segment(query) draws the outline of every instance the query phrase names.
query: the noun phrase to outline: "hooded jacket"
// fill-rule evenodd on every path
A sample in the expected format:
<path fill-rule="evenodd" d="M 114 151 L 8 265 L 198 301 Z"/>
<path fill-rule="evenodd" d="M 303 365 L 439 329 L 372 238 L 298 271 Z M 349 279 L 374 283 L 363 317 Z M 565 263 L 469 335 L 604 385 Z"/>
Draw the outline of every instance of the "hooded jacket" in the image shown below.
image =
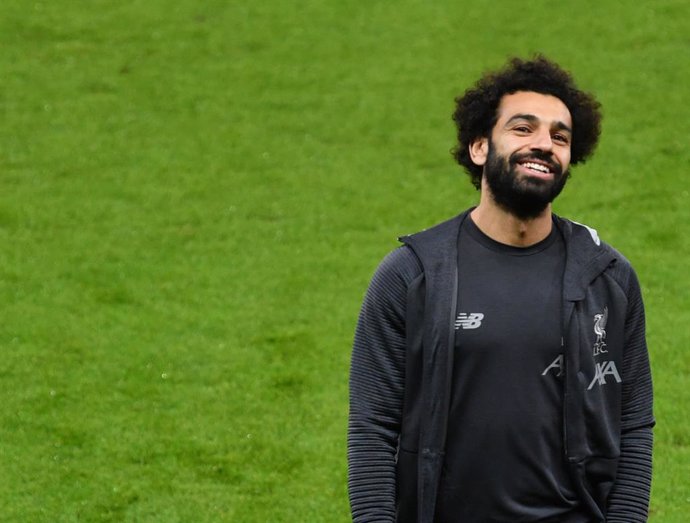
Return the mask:
<path fill-rule="evenodd" d="M 358 324 L 352 359 L 350 421 L 348 445 L 350 498 L 354 521 L 386 521 L 428 523 L 433 521 L 445 450 L 454 353 L 458 279 L 457 256 L 458 234 L 469 211 L 423 232 L 400 238 L 418 264 L 416 269 L 407 268 L 395 276 L 384 261 L 371 284 Z M 564 348 L 563 423 L 564 452 L 583 507 L 591 513 L 592 521 L 646 521 L 651 471 L 652 386 L 644 329 L 644 313 L 637 278 L 628 261 L 614 249 L 600 241 L 594 230 L 555 216 L 554 223 L 563 238 L 567 253 L 563 280 L 562 335 Z M 596 314 L 605 315 L 605 332 L 594 330 Z"/>

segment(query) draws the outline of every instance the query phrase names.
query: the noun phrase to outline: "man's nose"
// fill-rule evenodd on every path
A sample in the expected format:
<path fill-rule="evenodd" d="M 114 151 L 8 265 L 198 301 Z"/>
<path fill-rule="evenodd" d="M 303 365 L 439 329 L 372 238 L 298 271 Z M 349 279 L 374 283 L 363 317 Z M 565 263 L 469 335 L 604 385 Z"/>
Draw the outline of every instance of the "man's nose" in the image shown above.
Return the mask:
<path fill-rule="evenodd" d="M 551 151 L 553 147 L 553 143 L 550 131 L 547 129 L 541 129 L 532 136 L 534 136 L 534 140 L 531 146 L 532 149 L 536 150 Z"/>

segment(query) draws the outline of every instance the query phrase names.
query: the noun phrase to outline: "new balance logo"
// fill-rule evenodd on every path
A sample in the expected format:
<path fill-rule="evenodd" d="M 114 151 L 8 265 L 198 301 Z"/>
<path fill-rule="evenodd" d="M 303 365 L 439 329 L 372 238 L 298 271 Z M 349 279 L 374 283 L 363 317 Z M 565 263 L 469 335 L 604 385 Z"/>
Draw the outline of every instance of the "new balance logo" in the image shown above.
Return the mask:
<path fill-rule="evenodd" d="M 461 329 L 475 329 L 481 326 L 481 323 L 484 317 L 484 313 L 459 313 L 455 322 L 455 330 Z"/>
<path fill-rule="evenodd" d="M 587 390 L 591 390 L 596 383 L 600 386 L 606 385 L 606 376 L 612 376 L 617 383 L 621 383 L 621 379 L 614 361 L 605 361 L 600 363 L 596 363 L 595 375 Z"/>

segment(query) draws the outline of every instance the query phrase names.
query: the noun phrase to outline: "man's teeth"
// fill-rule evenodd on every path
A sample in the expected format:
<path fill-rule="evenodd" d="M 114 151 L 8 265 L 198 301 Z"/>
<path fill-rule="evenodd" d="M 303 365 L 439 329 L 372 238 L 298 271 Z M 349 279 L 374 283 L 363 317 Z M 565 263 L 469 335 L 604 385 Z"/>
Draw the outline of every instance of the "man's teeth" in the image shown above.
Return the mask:
<path fill-rule="evenodd" d="M 527 162 L 522 165 L 524 166 L 531 169 L 539 171 L 544 173 L 548 173 L 551 171 L 547 167 L 540 164 L 529 162 Z"/>

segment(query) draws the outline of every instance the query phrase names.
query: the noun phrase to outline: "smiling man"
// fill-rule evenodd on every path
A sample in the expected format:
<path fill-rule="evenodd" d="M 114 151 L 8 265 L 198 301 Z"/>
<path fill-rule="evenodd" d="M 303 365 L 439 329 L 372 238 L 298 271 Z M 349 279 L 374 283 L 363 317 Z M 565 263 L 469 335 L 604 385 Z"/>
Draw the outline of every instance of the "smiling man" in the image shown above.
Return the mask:
<path fill-rule="evenodd" d="M 651 375 L 645 337 L 644 311 L 637 277 L 626 258 L 599 239 L 596 231 L 552 214 L 551 204 L 565 186 L 572 166 L 585 161 L 594 150 L 600 133 L 600 110 L 595 98 L 577 88 L 570 74 L 540 55 L 532 60 L 513 59 L 500 71 L 488 73 L 458 99 L 454 116 L 459 131 L 454 156 L 480 191 L 479 205 L 431 229 L 401 238 L 403 245 L 385 258 L 374 275 L 361 310 L 352 353 L 348 450 L 350 504 L 355 522 L 538 523 L 646 522 L 650 488 L 653 416 Z"/>

